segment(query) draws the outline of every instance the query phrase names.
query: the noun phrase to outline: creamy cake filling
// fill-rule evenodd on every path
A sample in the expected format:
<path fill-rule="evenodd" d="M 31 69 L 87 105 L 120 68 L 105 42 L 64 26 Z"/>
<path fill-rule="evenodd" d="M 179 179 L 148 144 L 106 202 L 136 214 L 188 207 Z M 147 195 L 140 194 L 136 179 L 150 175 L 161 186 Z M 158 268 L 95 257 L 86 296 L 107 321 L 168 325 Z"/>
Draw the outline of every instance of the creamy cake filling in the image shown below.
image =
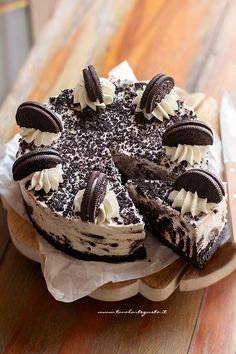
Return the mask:
<path fill-rule="evenodd" d="M 189 212 L 190 212 L 193 217 L 198 215 L 202 213 L 208 214 L 217 207 L 217 203 L 212 203 L 207 201 L 207 198 L 201 198 L 199 197 L 197 192 L 192 193 L 191 191 L 186 191 L 183 187 L 180 191 L 176 190 L 171 191 L 169 198 L 173 203 L 172 202 L 172 207 L 175 208 L 180 209 L 181 214 L 185 214 Z"/>
<path fill-rule="evenodd" d="M 37 147 L 42 145 L 45 146 L 49 146 L 55 141 L 59 139 L 61 135 L 61 132 L 57 133 L 43 132 L 38 129 L 31 128 L 27 128 L 23 127 L 24 128 L 21 128 L 20 134 L 25 142 L 30 143 L 34 142 L 34 145 Z"/>
<path fill-rule="evenodd" d="M 73 102 L 80 105 L 80 109 L 82 110 L 86 108 L 87 107 L 89 107 L 95 111 L 97 110 L 97 108 L 105 109 L 107 104 L 108 105 L 113 102 L 115 93 L 115 87 L 113 83 L 109 80 L 105 78 L 99 78 L 102 90 L 104 102 L 100 103 L 98 99 L 94 102 L 91 101 L 85 88 L 85 85 L 84 80 L 81 80 L 74 90 L 73 93 Z"/>
<path fill-rule="evenodd" d="M 98 224 L 106 222 L 110 224 L 112 223 L 112 219 L 116 218 L 122 222 L 120 218 L 119 209 L 119 205 L 115 194 L 114 191 L 108 189 L 110 188 L 108 186 L 103 202 L 100 204 L 98 214 L 95 220 L 95 223 L 99 223 Z M 74 204 L 74 208 L 75 212 L 81 212 L 81 206 L 84 195 L 85 189 L 83 189 L 78 192 L 75 197 Z M 92 193 L 95 186 L 96 180 L 93 182 L 92 189 Z"/>
<path fill-rule="evenodd" d="M 174 116 L 175 115 L 175 111 L 178 110 L 178 102 L 179 98 L 174 89 L 172 89 L 170 93 L 165 95 L 163 99 L 162 99 L 159 104 L 158 102 L 151 113 L 147 113 L 146 109 L 141 109 L 140 106 L 141 101 L 144 91 L 144 89 L 141 89 L 137 90 L 137 96 L 133 99 L 133 104 L 136 105 L 136 110 L 134 110 L 138 113 L 143 112 L 144 117 L 148 120 L 150 120 L 154 117 L 160 121 L 163 122 L 164 119 L 170 119 L 170 116 Z"/>
<path fill-rule="evenodd" d="M 195 163 L 199 164 L 205 159 L 208 153 L 209 148 L 208 146 L 192 145 L 183 144 L 179 144 L 177 145 L 179 146 L 175 147 L 166 146 L 165 149 L 167 156 L 170 156 L 172 161 L 176 161 L 179 163 L 183 161 L 187 161 L 192 167 Z"/>
<path fill-rule="evenodd" d="M 59 184 L 63 182 L 63 173 L 62 166 L 63 165 L 59 164 L 55 167 L 41 170 L 42 171 L 37 171 L 31 174 L 19 182 L 24 185 L 29 181 L 30 181 L 30 183 L 28 187 L 28 190 L 32 190 L 34 189 L 35 191 L 44 190 L 45 193 L 47 193 L 51 190 L 55 191 L 59 189 Z"/>

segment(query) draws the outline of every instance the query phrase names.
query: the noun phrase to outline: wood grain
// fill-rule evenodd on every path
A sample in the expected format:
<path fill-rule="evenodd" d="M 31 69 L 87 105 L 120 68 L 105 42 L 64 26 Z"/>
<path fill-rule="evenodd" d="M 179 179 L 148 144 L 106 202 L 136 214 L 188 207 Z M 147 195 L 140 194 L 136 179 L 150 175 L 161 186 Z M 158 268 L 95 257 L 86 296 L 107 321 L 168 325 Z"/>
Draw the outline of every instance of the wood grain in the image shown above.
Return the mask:
<path fill-rule="evenodd" d="M 236 345 L 236 338 L 235 334 L 236 322 L 236 277 L 236 271 L 233 274 L 208 289 L 203 302 L 202 310 L 197 323 L 196 330 L 189 353 L 191 354 L 208 353 L 220 354 L 225 353 L 235 353 Z"/>
<path fill-rule="evenodd" d="M 214 41 L 211 41 L 207 59 L 204 64 L 199 69 L 198 77 L 193 85 L 189 87 L 190 91 L 193 88 L 199 91 L 204 91 L 207 95 L 211 95 L 219 100 L 225 90 L 229 91 L 234 101 L 236 102 L 236 92 L 235 88 L 236 68 L 235 64 L 236 56 L 235 36 L 236 26 L 235 20 L 236 8 L 236 1 L 228 1 L 224 10 L 221 14 L 221 20 Z"/>
<path fill-rule="evenodd" d="M 218 121 L 219 115 L 219 105 L 215 98 L 211 97 L 206 97 L 196 108 L 196 112 L 198 116 L 199 119 L 208 123 L 213 127 L 215 132 L 220 136 L 219 119 Z"/>
<path fill-rule="evenodd" d="M 167 353 L 173 351 L 178 354 L 186 353 L 193 332 L 199 306 L 202 300 L 203 291 L 181 294 L 177 291 L 167 300 L 160 304 L 152 302 L 140 296 L 120 302 L 106 303 L 91 299 L 87 297 L 71 304 L 65 304 L 55 301 L 47 290 L 39 266 L 28 260 L 17 252 L 11 244 L 0 268 L 0 282 L 2 291 L 0 298 L 0 307 L 5 314 L 0 317 L 0 347 L 2 353 L 59 353 L 90 353 L 133 353 L 134 347 L 137 353 L 153 353 L 156 345 Z M 130 309 L 143 311 L 166 310 L 167 314 L 152 315 L 150 314 L 143 317 L 139 315 L 132 315 L 98 314 L 97 311 L 129 311 Z M 171 331 L 172 341 L 167 340 L 166 331 Z M 172 326 L 175 321 L 179 326 Z M 174 344 L 178 341 L 178 347 Z"/>
<path fill-rule="evenodd" d="M 188 346 L 193 330 L 193 326 L 196 320 L 196 314 L 193 310 L 199 308 L 202 298 L 203 292 L 189 293 L 187 297 L 180 297 L 178 291 L 167 300 L 160 304 L 151 302 L 139 296 L 121 302 L 113 303 L 90 302 L 90 309 L 84 319 L 84 312 L 80 313 L 80 321 L 75 321 L 72 325 L 70 331 L 70 335 L 63 344 L 61 349 L 61 353 L 74 353 L 78 347 L 82 347 L 87 353 L 151 353 L 156 353 L 157 348 L 162 353 L 170 353 L 172 352 L 182 354 L 187 352 Z M 143 311 L 166 310 L 167 314 L 152 315 L 148 314 L 143 317 L 139 315 L 111 314 L 104 315 L 95 313 L 95 311 L 128 311 L 131 309 L 134 311 L 142 310 Z M 173 321 L 177 321 L 179 326 L 172 326 Z M 171 332 L 171 342 L 166 334 Z M 80 327 L 82 321 L 84 326 Z M 165 327 L 165 332 L 162 331 Z M 178 341 L 178 346 L 175 345 Z"/>
<path fill-rule="evenodd" d="M 198 270 L 193 267 L 189 267 L 186 271 L 182 276 L 180 282 L 180 291 L 188 291 L 200 289 L 211 285 L 224 278 L 228 275 L 235 271 L 236 267 L 236 252 L 231 242 L 227 242 L 222 246 L 218 249 L 209 262 L 204 268 L 203 270 Z"/>
<path fill-rule="evenodd" d="M 112 36 L 120 24 L 125 14 L 133 4 L 134 0 L 125 1 L 121 0 L 99 0 L 95 1 L 91 0 L 59 0 L 55 13 L 43 30 L 20 73 L 12 90 L 2 105 L 0 111 L 0 141 L 7 141 L 17 130 L 14 119 L 15 111 L 18 105 L 27 99 L 42 101 L 46 100 L 49 95 L 55 95 L 62 89 L 75 86 L 79 79 L 82 68 L 89 63 L 94 63 L 100 73 L 101 71 L 100 62 L 110 43 Z"/>
<path fill-rule="evenodd" d="M 195 0 L 185 0 L 181 1 L 181 6 L 179 0 L 172 0 L 166 7 L 166 1 L 147 0 L 142 2 L 142 6 L 135 6 L 129 14 L 114 38 L 111 44 L 110 50 L 104 61 L 105 73 L 124 59 L 128 61 L 134 69 L 139 79 L 146 79 L 153 76 L 158 72 L 164 72 L 172 74 L 179 86 L 187 88 L 189 92 L 194 91 L 196 86 L 193 82 L 199 79 L 199 71 L 204 65 L 209 54 L 209 51 L 219 29 L 220 24 L 227 8 L 228 2 L 219 0 L 211 1 L 200 0 L 196 2 Z M 204 92 L 202 86 L 200 91 Z M 212 93 L 208 92 L 208 96 Z"/>
<path fill-rule="evenodd" d="M 8 224 L 10 232 L 14 234 L 15 238 L 19 237 L 19 242 L 20 242 L 25 245 L 28 245 L 28 247 L 34 250 L 38 250 L 38 243 L 36 239 L 36 231 L 29 222 L 25 220 L 16 213 L 12 208 L 8 208 L 7 217 Z"/>

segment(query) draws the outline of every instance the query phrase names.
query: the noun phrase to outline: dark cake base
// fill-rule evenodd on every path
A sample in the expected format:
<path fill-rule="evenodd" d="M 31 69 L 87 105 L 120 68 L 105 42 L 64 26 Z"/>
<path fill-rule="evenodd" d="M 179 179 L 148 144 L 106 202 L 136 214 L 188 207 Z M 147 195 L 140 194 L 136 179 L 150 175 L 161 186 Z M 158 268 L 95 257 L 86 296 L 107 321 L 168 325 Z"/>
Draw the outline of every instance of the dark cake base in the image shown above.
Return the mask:
<path fill-rule="evenodd" d="M 223 241 L 227 239 L 228 237 L 228 230 L 227 223 L 221 232 L 220 235 L 210 242 L 209 243 L 205 249 L 199 253 L 197 253 L 196 248 L 194 249 L 192 257 L 188 257 L 181 249 L 172 244 L 162 236 L 159 232 L 155 232 L 155 234 L 161 242 L 171 249 L 177 254 L 192 264 L 195 268 L 199 268 L 202 269 L 210 259 L 217 250 Z M 154 231 L 152 228 L 152 232 Z"/>
<path fill-rule="evenodd" d="M 138 248 L 132 253 L 128 255 L 124 256 L 111 256 L 107 255 L 103 256 L 99 256 L 95 254 L 83 253 L 76 250 L 72 248 L 69 242 L 62 243 L 58 240 L 57 240 L 40 227 L 37 224 L 32 217 L 32 208 L 24 202 L 26 211 L 28 216 L 29 216 L 30 220 L 37 231 L 45 240 L 57 249 L 73 257 L 81 260 L 92 261 L 102 261 L 110 263 L 132 262 L 136 260 L 146 259 L 146 251 L 143 245 Z"/>

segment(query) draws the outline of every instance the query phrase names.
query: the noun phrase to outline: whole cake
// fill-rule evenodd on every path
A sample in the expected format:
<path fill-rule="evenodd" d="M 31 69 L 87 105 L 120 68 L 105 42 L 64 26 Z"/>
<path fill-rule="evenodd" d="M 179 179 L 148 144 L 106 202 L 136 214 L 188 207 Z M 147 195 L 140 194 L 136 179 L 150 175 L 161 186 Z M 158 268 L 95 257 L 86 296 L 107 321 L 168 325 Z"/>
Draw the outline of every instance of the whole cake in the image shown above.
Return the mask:
<path fill-rule="evenodd" d="M 167 194 L 179 176 L 193 169 L 206 169 L 208 164 L 208 148 L 213 142 L 213 134 L 209 126 L 197 120 L 196 114 L 183 103 L 177 95 L 173 78 L 164 74 L 158 74 L 148 82 L 133 82 L 126 80 L 107 79 L 98 77 L 94 67 L 90 65 L 83 70 L 82 78 L 75 89 L 66 89 L 56 97 L 51 97 L 45 105 L 30 101 L 20 104 L 16 114 L 16 120 L 21 129 L 21 136 L 17 158 L 13 166 L 13 179 L 19 182 L 26 209 L 30 219 L 40 235 L 57 248 L 79 259 L 114 262 L 131 261 L 146 258 L 144 243 L 145 235 L 143 215 L 147 226 L 156 231 L 155 224 L 147 216 L 150 212 L 144 212 L 143 203 L 138 202 L 136 193 L 137 181 L 155 187 L 156 193 L 152 198 L 162 200 L 164 206 L 167 197 L 161 193 L 162 186 Z M 181 230 L 175 229 L 175 239 L 193 237 L 188 235 L 189 228 Z M 206 215 L 211 219 L 215 209 L 211 206 L 202 210 L 200 215 Z M 166 233 L 159 227 L 157 236 L 166 239 Z M 219 229 L 223 229 L 226 220 L 222 216 Z M 164 216 L 173 221 L 173 212 Z M 222 204 L 222 215 L 225 214 L 226 206 Z M 181 219 L 181 213 L 176 213 L 174 218 Z M 219 243 L 217 235 L 211 242 Z M 134 181 L 126 184 L 128 178 Z M 209 230 L 205 238 L 213 231 Z M 201 266 L 200 262 L 194 263 Z"/>

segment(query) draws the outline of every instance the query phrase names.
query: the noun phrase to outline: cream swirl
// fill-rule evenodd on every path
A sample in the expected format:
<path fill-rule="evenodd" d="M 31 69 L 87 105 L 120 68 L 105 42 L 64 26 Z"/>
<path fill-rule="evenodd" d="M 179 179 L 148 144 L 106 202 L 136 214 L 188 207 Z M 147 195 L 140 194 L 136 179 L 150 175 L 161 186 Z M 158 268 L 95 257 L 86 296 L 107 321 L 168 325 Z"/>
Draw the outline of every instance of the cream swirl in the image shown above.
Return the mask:
<path fill-rule="evenodd" d="M 165 146 L 165 149 L 166 155 L 171 156 L 171 159 L 173 162 L 176 161 L 179 163 L 182 161 L 186 161 L 192 166 L 196 163 L 200 163 L 206 156 L 208 152 L 208 146 L 206 145 L 186 145 L 178 144 L 178 146 L 176 147 Z"/>
<path fill-rule="evenodd" d="M 80 104 L 80 109 L 82 110 L 88 106 L 94 110 L 95 112 L 98 106 L 98 108 L 100 108 L 105 109 L 107 104 L 108 105 L 113 102 L 115 94 L 115 87 L 113 83 L 107 79 L 105 78 L 99 78 L 101 85 L 104 102 L 100 103 L 98 99 L 94 102 L 92 102 L 89 98 L 87 92 L 85 88 L 84 80 L 81 80 L 80 82 L 74 90 L 73 95 L 74 98 L 73 101 L 75 104 L 78 103 Z"/>
<path fill-rule="evenodd" d="M 133 103 L 136 107 L 136 112 L 143 112 L 144 115 L 147 120 L 149 120 L 153 117 L 161 121 L 165 119 L 170 119 L 170 116 L 174 116 L 175 115 L 175 111 L 178 110 L 178 102 L 177 102 L 179 98 L 177 94 L 175 92 L 173 88 L 170 93 L 165 95 L 161 102 L 156 105 L 154 109 L 151 113 L 147 113 L 145 107 L 143 110 L 140 108 L 140 104 L 144 89 L 140 89 L 138 90 L 137 91 L 137 96 L 134 98 Z"/>
<path fill-rule="evenodd" d="M 119 205 L 115 194 L 114 191 L 107 189 L 104 200 L 103 201 L 99 206 L 98 215 L 95 220 L 95 223 L 99 224 L 107 222 L 108 224 L 112 223 L 112 218 L 120 218 L 119 209 Z M 79 191 L 76 195 L 74 199 L 74 210 L 80 212 L 81 210 L 81 206 L 84 193 L 85 189 Z"/>
<path fill-rule="evenodd" d="M 198 192 L 193 193 L 182 188 L 180 191 L 176 190 L 173 190 L 169 195 L 169 200 L 173 201 L 172 206 L 173 208 L 177 208 L 181 209 L 181 214 L 186 214 L 184 213 L 190 212 L 191 213 L 193 217 L 198 215 L 203 212 L 203 213 L 207 214 L 214 209 L 217 205 L 217 203 L 208 203 L 207 198 L 200 198 L 197 193 Z"/>
<path fill-rule="evenodd" d="M 29 128 L 22 127 L 20 133 L 20 134 L 22 137 L 22 139 L 28 143 L 34 142 L 34 145 L 37 147 L 41 145 L 48 146 L 52 144 L 52 142 L 58 140 L 61 134 L 61 132 L 56 133 L 40 131 L 39 129 Z"/>
<path fill-rule="evenodd" d="M 26 181 L 30 180 L 31 182 L 28 188 L 28 190 L 32 190 L 33 189 L 37 191 L 42 190 L 42 189 L 47 193 L 51 190 L 56 191 L 54 190 L 58 190 L 59 184 L 63 182 L 63 172 L 61 164 L 59 164 L 55 167 L 47 169 L 43 169 L 42 171 L 37 171 L 33 173 L 27 177 L 20 181 L 25 185 Z"/>

